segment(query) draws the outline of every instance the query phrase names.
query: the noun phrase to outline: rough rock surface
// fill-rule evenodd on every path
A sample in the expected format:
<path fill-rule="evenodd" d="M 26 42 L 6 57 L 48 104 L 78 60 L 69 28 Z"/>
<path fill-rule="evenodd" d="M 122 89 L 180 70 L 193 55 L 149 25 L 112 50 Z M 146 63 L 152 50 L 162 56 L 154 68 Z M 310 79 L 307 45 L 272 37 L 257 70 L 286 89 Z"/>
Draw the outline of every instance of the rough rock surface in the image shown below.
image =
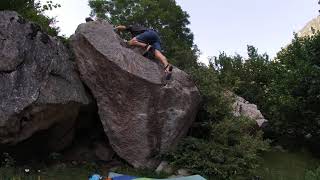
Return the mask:
<path fill-rule="evenodd" d="M 173 172 L 173 167 L 166 161 L 162 161 L 156 169 L 155 172 L 158 173 L 164 172 L 168 174 L 172 174 Z"/>
<path fill-rule="evenodd" d="M 102 141 L 84 142 L 86 141 L 79 142 L 79 141 L 74 144 L 73 144 L 72 148 L 68 149 L 63 152 L 64 159 L 68 161 L 75 161 L 80 162 L 87 161 L 85 162 L 105 161 L 112 161 L 115 153 L 112 149 L 106 142 Z"/>
<path fill-rule="evenodd" d="M 263 123 L 267 122 L 267 121 L 262 114 L 255 104 L 251 104 L 243 98 L 238 96 L 235 96 L 235 101 L 233 105 L 233 113 L 236 117 L 241 116 L 245 116 L 250 118 L 256 121 L 259 127 L 260 127 L 264 124 Z"/>
<path fill-rule="evenodd" d="M 94 151 L 96 156 L 99 160 L 106 161 L 111 161 L 115 153 L 114 152 L 111 147 L 107 144 L 103 142 L 95 142 L 94 145 Z"/>
<path fill-rule="evenodd" d="M 163 67 L 155 61 L 150 60 L 121 45 L 121 41 L 117 35 L 113 32 L 113 27 L 106 22 L 97 22 L 97 21 L 79 25 L 78 29 L 71 39 L 71 44 L 76 56 L 76 60 L 80 73 L 80 77 L 90 89 L 97 102 L 102 123 L 111 145 L 117 154 L 135 167 L 156 167 L 158 161 L 153 157 L 160 153 L 167 150 L 178 142 L 178 141 L 187 131 L 195 117 L 200 100 L 200 95 L 198 90 L 187 74 L 175 67 L 173 71 L 173 78 L 165 87 L 162 80 L 164 75 Z"/>
<path fill-rule="evenodd" d="M 40 27 L 35 24 L 27 22 L 15 12 L 9 11 L 0 11 L 0 106 L 0 144 L 15 144 L 27 139 L 37 132 L 51 129 L 48 138 L 48 144 L 58 150 L 63 148 L 70 143 L 73 137 L 73 128 L 80 104 L 86 104 L 88 100 L 85 94 L 84 88 L 76 72 L 72 61 L 70 61 L 68 52 L 62 43 L 42 32 Z"/>
<path fill-rule="evenodd" d="M 320 16 L 317 16 L 317 17 L 308 22 L 298 33 L 297 35 L 300 37 L 311 36 L 315 34 L 319 31 L 320 31 Z"/>

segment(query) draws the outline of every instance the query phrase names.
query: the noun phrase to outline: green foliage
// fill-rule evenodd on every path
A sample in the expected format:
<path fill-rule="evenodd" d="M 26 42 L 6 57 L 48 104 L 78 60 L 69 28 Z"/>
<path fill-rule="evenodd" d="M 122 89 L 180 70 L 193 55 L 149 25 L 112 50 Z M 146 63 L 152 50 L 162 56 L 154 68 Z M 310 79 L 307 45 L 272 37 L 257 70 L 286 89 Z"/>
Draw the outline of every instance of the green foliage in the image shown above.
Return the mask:
<path fill-rule="evenodd" d="M 174 166 L 186 168 L 191 170 L 195 173 L 199 173 L 215 179 L 233 179 L 250 178 L 255 174 L 255 170 L 259 165 L 259 152 L 264 151 L 268 149 L 268 142 L 262 140 L 262 132 L 255 130 L 255 122 L 244 118 L 236 118 L 232 119 L 226 119 L 218 123 L 210 123 L 210 129 L 206 139 L 200 138 L 188 137 L 181 143 L 180 143 L 175 152 L 168 153 L 165 157 L 171 161 Z"/>
<path fill-rule="evenodd" d="M 111 2 L 104 0 L 89 0 L 89 5 L 92 9 L 90 14 L 92 15 L 90 16 L 96 16 L 101 19 L 104 19 L 109 20 L 109 16 L 108 18 L 107 13 L 108 13 L 110 8 L 109 7 L 111 6 Z"/>
<path fill-rule="evenodd" d="M 320 133 L 319 129 L 320 123 L 320 48 L 320 34 L 311 37 L 299 38 L 296 37 L 290 45 L 285 49 L 278 53 L 277 58 L 278 63 L 275 65 L 279 66 L 280 71 L 277 76 L 274 77 L 274 82 L 270 89 L 270 97 L 276 102 L 266 101 L 270 105 L 267 107 L 270 112 L 270 116 L 273 120 L 273 122 L 277 129 L 281 134 L 285 134 L 292 137 L 302 138 L 308 134 L 312 135 L 316 139 L 320 138 Z"/>
<path fill-rule="evenodd" d="M 166 56 L 167 56 L 171 63 L 183 69 L 191 67 L 197 66 L 196 60 L 198 55 L 198 49 L 193 43 L 193 35 L 187 25 L 190 23 L 188 19 L 189 15 L 178 6 L 174 0 L 89 0 L 89 4 L 92 9 L 92 15 L 95 15 L 100 18 L 109 20 L 112 24 L 117 25 L 124 24 L 122 25 L 139 24 L 157 30 L 160 34 L 162 42 L 162 47 Z"/>
<path fill-rule="evenodd" d="M 19 11 L 21 12 L 26 10 L 27 9 L 32 9 L 34 6 L 34 0 L 2 0 L 0 3 L 0 10 L 10 10 Z"/>
<path fill-rule="evenodd" d="M 197 85 L 202 96 L 202 103 L 195 122 L 189 133 L 189 137 L 179 144 L 176 150 L 164 156 L 175 165 L 180 168 L 187 168 L 196 173 L 219 179 L 237 179 L 252 177 L 259 164 L 259 152 L 268 149 L 268 142 L 262 140 L 262 132 L 255 130 L 256 125 L 254 121 L 243 118 L 235 118 L 230 114 L 231 110 L 231 103 L 233 99 L 227 95 L 226 88 L 220 85 L 219 72 L 215 71 L 213 64 L 208 67 L 200 64 L 196 67 L 190 68 L 187 70 Z"/>
<path fill-rule="evenodd" d="M 58 8 L 62 6 L 59 4 L 53 4 L 53 1 L 47 1 L 47 4 L 43 5 L 43 7 L 42 11 L 53 10 L 54 8 Z"/>
<path fill-rule="evenodd" d="M 311 170 L 307 172 L 305 176 L 305 180 L 320 180 L 320 168 L 319 166 L 316 170 L 312 171 Z"/>
<path fill-rule="evenodd" d="M 13 157 L 8 153 L 3 153 L 2 155 L 2 159 L 1 157 L 2 161 L 1 166 L 6 168 L 13 167 L 15 165 L 15 161 Z"/>
<path fill-rule="evenodd" d="M 52 10 L 54 8 L 59 8 L 61 4 L 55 4 L 51 1 L 47 1 L 47 4 L 46 4 L 42 6 L 41 5 L 39 1 L 31 0 L 1 0 L 0 5 L 0 10 L 11 10 L 16 11 L 23 17 L 30 21 L 32 21 L 38 24 L 42 29 L 44 31 L 53 36 L 57 36 L 58 32 L 59 32 L 59 28 L 54 26 L 55 20 L 54 18 L 51 18 L 45 15 L 44 16 L 44 12 L 48 10 Z"/>
<path fill-rule="evenodd" d="M 48 180 L 57 180 L 84 179 L 88 179 L 88 176 L 93 174 L 94 173 L 102 173 L 101 169 L 100 171 L 93 171 L 83 166 L 76 167 L 70 166 L 65 165 L 63 168 L 58 166 L 50 167 L 45 167 L 47 166 L 41 167 L 42 168 L 32 166 L 27 168 L 25 167 L 0 168 L 0 179 L 3 180 L 41 180 L 39 179 Z M 25 170 L 29 170 L 28 172 Z M 104 174 L 102 175 L 106 175 L 108 174 Z"/>
<path fill-rule="evenodd" d="M 296 149 L 293 151 L 284 150 L 281 146 L 274 146 L 270 151 L 263 153 L 263 157 L 262 166 L 258 168 L 258 174 L 262 179 L 271 180 L 303 180 L 305 176 L 308 169 L 313 169 L 319 166 L 320 160 L 311 153 L 306 149 Z"/>
<path fill-rule="evenodd" d="M 216 73 L 212 67 L 208 67 L 200 63 L 197 67 L 188 68 L 188 72 L 192 77 L 198 88 L 202 96 L 202 102 L 200 110 L 198 113 L 197 121 L 203 128 L 210 122 L 216 122 L 224 118 L 230 116 L 231 108 L 230 104 L 232 100 L 225 95 L 225 90 L 219 83 L 218 77 Z"/>
<path fill-rule="evenodd" d="M 239 95 L 253 103 L 257 104 L 271 124 L 272 130 L 277 138 L 281 136 L 288 138 L 298 140 L 299 143 L 307 143 L 305 137 L 309 137 L 309 141 L 317 143 L 320 136 L 320 69 L 320 33 L 311 37 L 300 38 L 296 37 L 290 45 L 280 51 L 274 61 L 270 61 L 267 55 L 259 55 L 256 49 L 250 46 L 248 48 L 249 59 L 243 60 L 240 56 L 230 57 L 223 54 L 214 59 L 214 68 L 218 71 L 220 81 L 225 87 L 233 90 Z"/>
<path fill-rule="evenodd" d="M 260 96 L 263 95 L 266 89 L 266 85 L 270 82 L 270 72 L 267 67 L 269 63 L 269 57 L 265 54 L 259 55 L 257 50 L 252 46 L 248 46 L 248 53 L 249 59 L 244 60 L 241 56 L 237 55 L 233 57 L 230 57 L 223 53 L 218 57 L 212 58 L 210 62 L 215 68 L 219 74 L 219 78 L 220 82 L 224 87 L 233 91 L 237 94 L 244 97 L 251 102 L 260 103 L 259 100 Z"/>

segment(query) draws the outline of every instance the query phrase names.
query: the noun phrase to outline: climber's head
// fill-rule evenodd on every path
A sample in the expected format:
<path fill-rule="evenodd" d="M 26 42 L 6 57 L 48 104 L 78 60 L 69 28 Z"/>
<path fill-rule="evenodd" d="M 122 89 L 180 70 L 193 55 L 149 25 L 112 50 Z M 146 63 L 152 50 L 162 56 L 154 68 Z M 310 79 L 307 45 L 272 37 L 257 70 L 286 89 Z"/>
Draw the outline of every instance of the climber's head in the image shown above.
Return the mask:
<path fill-rule="evenodd" d="M 87 22 L 94 21 L 91 17 L 88 17 L 84 20 Z"/>

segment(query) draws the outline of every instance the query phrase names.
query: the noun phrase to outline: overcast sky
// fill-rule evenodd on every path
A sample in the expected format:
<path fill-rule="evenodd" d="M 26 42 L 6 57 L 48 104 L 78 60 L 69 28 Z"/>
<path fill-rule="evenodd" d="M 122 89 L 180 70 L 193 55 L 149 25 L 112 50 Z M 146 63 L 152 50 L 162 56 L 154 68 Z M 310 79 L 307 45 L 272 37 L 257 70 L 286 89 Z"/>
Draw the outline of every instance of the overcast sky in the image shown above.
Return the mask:
<path fill-rule="evenodd" d="M 202 53 L 200 60 L 206 63 L 209 56 L 216 56 L 223 51 L 230 55 L 237 53 L 246 57 L 246 49 L 247 45 L 253 45 L 258 48 L 260 53 L 266 52 L 273 58 L 282 47 L 287 45 L 293 39 L 293 33 L 298 31 L 303 28 L 306 23 L 317 16 L 319 7 L 316 0 L 227 0 L 176 0 L 179 5 L 190 15 L 189 19 L 191 23 L 189 27 L 194 34 L 195 41 Z M 79 24 L 84 22 L 85 17 L 89 16 L 90 10 L 88 6 L 88 0 L 53 0 L 53 2 L 61 4 L 63 6 L 49 13 L 50 16 L 56 16 L 58 21 L 57 25 L 61 28 L 61 34 L 68 36 L 74 33 L 75 29 Z"/>

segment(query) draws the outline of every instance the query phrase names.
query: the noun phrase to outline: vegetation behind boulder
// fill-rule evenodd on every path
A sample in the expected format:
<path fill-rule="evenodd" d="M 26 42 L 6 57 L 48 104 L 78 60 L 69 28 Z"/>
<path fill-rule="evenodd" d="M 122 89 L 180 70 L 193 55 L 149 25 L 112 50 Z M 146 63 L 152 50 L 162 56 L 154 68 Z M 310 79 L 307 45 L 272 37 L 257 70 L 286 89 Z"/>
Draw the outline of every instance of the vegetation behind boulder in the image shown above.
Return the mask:
<path fill-rule="evenodd" d="M 52 36 L 57 36 L 59 31 L 59 28 L 54 26 L 55 20 L 54 18 L 47 17 L 44 13 L 45 11 L 60 7 L 60 5 L 59 4 L 55 4 L 51 1 L 47 1 L 47 4 L 43 5 L 38 1 L 32 0 L 1 0 L 0 5 L 0 10 L 9 10 L 16 11 L 27 20 L 32 21 L 41 26 L 42 30 Z"/>
<path fill-rule="evenodd" d="M 218 179 L 246 179 L 254 176 L 256 172 L 255 171 L 259 166 L 259 161 L 262 160 L 259 153 L 267 150 L 269 146 L 267 141 L 262 141 L 262 132 L 255 129 L 256 125 L 255 122 L 245 118 L 230 118 L 217 123 L 210 123 L 208 132 L 205 137 L 202 138 L 189 136 L 180 144 L 175 152 L 168 153 L 165 157 L 172 162 L 173 165 L 180 167 L 184 167 L 189 169 L 196 173 L 207 175 L 209 178 Z"/>
<path fill-rule="evenodd" d="M 248 52 L 249 58 L 245 59 L 239 56 L 228 56 L 223 54 L 213 59 L 212 63 L 219 74 L 219 78 L 224 87 L 231 89 L 239 95 L 252 102 L 257 104 L 265 116 L 269 120 L 271 130 L 270 137 L 276 140 L 282 139 L 286 139 L 286 144 L 295 145 L 312 145 L 313 149 L 319 149 L 318 139 L 320 138 L 319 124 L 320 116 L 320 47 L 320 33 L 311 37 L 295 38 L 290 45 L 280 51 L 274 61 L 271 61 L 266 54 L 259 55 L 256 48 L 248 45 Z"/>

